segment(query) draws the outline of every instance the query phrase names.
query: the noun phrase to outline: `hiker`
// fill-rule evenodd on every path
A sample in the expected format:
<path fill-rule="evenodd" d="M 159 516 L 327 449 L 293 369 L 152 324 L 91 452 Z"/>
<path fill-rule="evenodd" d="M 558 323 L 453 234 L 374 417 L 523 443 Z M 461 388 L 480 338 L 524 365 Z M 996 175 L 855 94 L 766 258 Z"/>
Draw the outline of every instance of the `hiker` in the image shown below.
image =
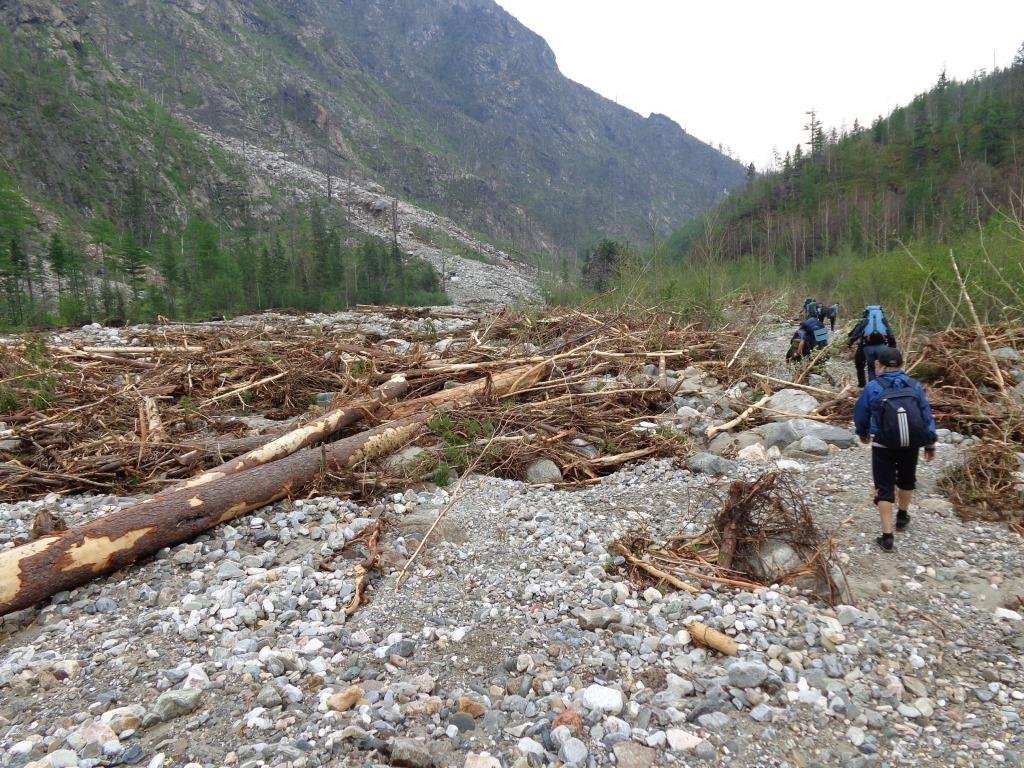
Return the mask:
<path fill-rule="evenodd" d="M 830 330 L 833 334 L 835 331 L 835 326 L 839 310 L 839 305 L 836 303 L 832 303 L 828 309 L 827 315 L 830 323 Z"/>
<path fill-rule="evenodd" d="M 805 300 L 803 309 L 804 311 L 804 319 L 808 319 L 815 315 L 817 302 L 812 298 L 809 297 Z"/>
<path fill-rule="evenodd" d="M 935 458 L 936 426 L 928 400 L 920 383 L 903 372 L 903 354 L 895 347 L 882 347 L 875 356 L 877 375 L 864 389 L 855 407 L 854 416 L 856 432 L 861 442 L 872 446 L 872 473 L 875 490 L 874 502 L 879 511 L 882 534 L 875 540 L 884 551 L 892 551 L 894 543 L 894 530 L 903 531 L 910 523 L 909 509 L 916 482 L 916 469 L 920 449 L 924 447 L 926 460 L 931 461 Z M 892 512 L 894 503 L 898 509 L 894 524 Z"/>
<path fill-rule="evenodd" d="M 815 315 L 820 322 L 824 325 L 824 323 L 827 318 L 827 314 L 828 310 L 825 304 L 817 301 L 815 308 Z"/>
<path fill-rule="evenodd" d="M 812 350 L 826 347 L 828 342 L 828 332 L 815 316 L 811 316 L 803 321 L 791 339 L 790 347 L 786 355 L 786 362 L 796 362 L 810 356 Z"/>
<path fill-rule="evenodd" d="M 790 345 L 785 357 L 786 363 L 796 364 L 804 357 L 803 351 L 804 345 L 802 332 L 798 329 L 791 338 Z"/>
<path fill-rule="evenodd" d="M 857 342 L 858 347 L 854 360 L 857 373 L 858 385 L 862 388 L 875 377 L 874 362 L 880 349 L 896 347 L 896 339 L 880 305 L 869 305 L 865 308 L 864 315 L 848 336 L 847 347 L 851 347 Z"/>

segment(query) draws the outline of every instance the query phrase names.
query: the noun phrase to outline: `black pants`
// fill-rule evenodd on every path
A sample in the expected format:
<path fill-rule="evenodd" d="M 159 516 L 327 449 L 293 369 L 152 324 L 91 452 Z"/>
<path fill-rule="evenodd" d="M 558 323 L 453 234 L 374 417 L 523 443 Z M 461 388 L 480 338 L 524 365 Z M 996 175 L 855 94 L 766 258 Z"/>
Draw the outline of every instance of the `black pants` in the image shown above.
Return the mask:
<path fill-rule="evenodd" d="M 854 362 L 857 374 L 858 384 L 861 388 L 865 387 L 867 382 L 866 369 L 866 360 L 863 346 L 858 345 L 855 353 Z"/>
<path fill-rule="evenodd" d="M 895 489 L 910 491 L 916 488 L 916 470 L 920 448 L 888 448 L 872 445 L 872 477 L 876 489 L 875 504 L 880 501 L 895 502 Z"/>
<path fill-rule="evenodd" d="M 830 328 L 830 329 L 833 333 L 835 331 L 835 327 L 836 319 L 837 318 L 829 316 Z"/>

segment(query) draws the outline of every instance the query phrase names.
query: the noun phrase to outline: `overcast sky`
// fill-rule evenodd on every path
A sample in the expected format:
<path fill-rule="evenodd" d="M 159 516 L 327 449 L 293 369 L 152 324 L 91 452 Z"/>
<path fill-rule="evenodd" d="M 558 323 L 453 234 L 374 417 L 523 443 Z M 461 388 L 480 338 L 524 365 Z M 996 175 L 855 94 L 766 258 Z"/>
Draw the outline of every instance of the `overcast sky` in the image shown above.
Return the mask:
<path fill-rule="evenodd" d="M 505 9 L 549 42 L 563 74 L 644 115 L 654 112 L 666 114 L 695 136 L 716 146 L 720 143 L 745 163 L 753 161 L 760 170 L 771 162 L 774 146 L 783 154 L 805 138 L 806 111 L 814 107 L 826 128 L 851 126 L 855 117 L 865 124 L 931 87 L 944 67 L 951 78 L 966 79 L 979 70 L 1008 65 L 1024 38 L 1024 0 L 953 2 L 945 0 L 864 0 L 855 4 L 811 1 L 717 0 L 708 3 L 685 0 L 497 0 Z"/>

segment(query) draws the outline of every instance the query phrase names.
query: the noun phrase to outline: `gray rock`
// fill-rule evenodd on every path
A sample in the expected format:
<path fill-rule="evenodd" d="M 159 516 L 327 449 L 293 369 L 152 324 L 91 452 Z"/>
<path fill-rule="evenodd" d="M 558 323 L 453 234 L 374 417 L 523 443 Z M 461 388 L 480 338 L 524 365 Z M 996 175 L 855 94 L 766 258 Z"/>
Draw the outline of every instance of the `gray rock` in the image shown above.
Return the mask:
<path fill-rule="evenodd" d="M 167 691 L 160 695 L 152 708 L 151 712 L 160 722 L 166 722 L 190 713 L 198 707 L 201 694 L 200 689 L 181 689 Z"/>
<path fill-rule="evenodd" d="M 534 461 L 527 467 L 526 474 L 526 481 L 532 484 L 541 484 L 558 483 L 562 482 L 563 478 L 561 471 L 557 464 L 549 458 L 543 458 Z"/>
<path fill-rule="evenodd" d="M 708 446 L 708 452 L 716 455 L 721 456 L 734 451 L 736 444 L 736 437 L 728 433 L 721 433 L 711 440 Z"/>
<path fill-rule="evenodd" d="M 721 458 L 711 453 L 703 452 L 695 455 L 689 458 L 686 465 L 689 470 L 695 473 L 712 475 L 719 474 L 730 474 L 736 471 L 738 467 L 737 462 Z"/>
<path fill-rule="evenodd" d="M 410 446 L 389 457 L 384 462 L 384 466 L 391 471 L 400 472 L 406 472 L 415 470 L 424 465 L 429 464 L 432 460 L 432 455 L 430 451 L 424 448 L 416 446 Z"/>
<path fill-rule="evenodd" d="M 409 658 L 414 654 L 416 647 L 416 643 L 412 640 L 406 639 L 397 642 L 390 646 L 387 651 L 387 655 L 396 655 L 403 658 Z"/>
<path fill-rule="evenodd" d="M 265 685 L 260 691 L 256 699 L 257 705 L 270 709 L 281 706 L 283 702 L 279 692 L 272 685 Z"/>
<path fill-rule="evenodd" d="M 840 448 L 850 448 L 858 442 L 857 435 L 848 429 L 807 419 L 790 419 L 792 420 L 775 422 L 756 427 L 753 431 L 759 434 L 768 448 L 775 446 L 782 448 L 800 440 L 804 437 L 810 435 L 818 438 L 830 445 L 835 445 Z"/>
<path fill-rule="evenodd" d="M 460 712 L 455 714 L 449 719 L 449 723 L 453 725 L 462 733 L 467 733 L 476 730 L 476 723 L 471 714 Z"/>
<path fill-rule="evenodd" d="M 813 412 L 819 405 L 819 401 L 807 392 L 792 388 L 788 388 L 779 391 L 764 401 L 763 405 L 767 408 L 789 414 L 804 415 Z M 776 414 L 772 416 L 776 422 L 787 420 L 790 416 Z"/>
<path fill-rule="evenodd" d="M 620 623 L 623 617 L 620 611 L 610 608 L 601 608 L 585 610 L 580 613 L 579 620 L 580 626 L 584 629 L 590 630 L 604 628 L 608 627 L 611 623 Z"/>
<path fill-rule="evenodd" d="M 729 716 L 721 712 L 716 711 L 701 715 L 696 720 L 702 727 L 711 732 L 717 732 L 722 730 L 728 726 L 730 722 Z"/>
<path fill-rule="evenodd" d="M 728 670 L 729 684 L 738 688 L 755 688 L 761 685 L 767 678 L 769 674 L 769 668 L 762 662 L 738 660 L 729 666 Z"/>
<path fill-rule="evenodd" d="M 777 582 L 785 575 L 802 567 L 803 560 L 797 552 L 788 543 L 775 539 L 769 539 L 759 546 L 756 560 L 750 564 L 752 574 L 758 581 L 769 584 Z"/>
<path fill-rule="evenodd" d="M 770 721 L 774 715 L 775 711 L 771 706 L 761 703 L 753 708 L 750 713 L 750 717 L 756 721 L 762 723 Z"/>
<path fill-rule="evenodd" d="M 853 606 L 843 604 L 836 607 L 836 616 L 841 625 L 845 626 L 855 623 L 863 614 L 860 610 Z"/>
<path fill-rule="evenodd" d="M 403 768 L 430 768 L 434 765 L 434 761 L 426 745 L 419 739 L 394 737 L 388 743 L 388 750 L 390 754 L 390 761 L 391 765 Z"/>
<path fill-rule="evenodd" d="M 750 446 L 761 443 L 763 438 L 761 434 L 751 430 L 750 430 L 739 433 L 735 436 L 736 440 L 736 447 L 737 451 Z"/>
<path fill-rule="evenodd" d="M 826 456 L 829 452 L 829 444 L 820 438 L 814 435 L 806 435 L 800 439 L 796 445 L 797 450 L 805 454 L 816 456 Z"/>
<path fill-rule="evenodd" d="M 563 743 L 559 752 L 560 759 L 568 765 L 582 765 L 589 755 L 589 750 L 582 741 L 575 737 L 571 737 Z"/>
<path fill-rule="evenodd" d="M 101 597 L 95 601 L 95 605 L 96 611 L 100 613 L 112 613 L 118 611 L 118 604 L 112 599 L 108 597 Z"/>
<path fill-rule="evenodd" d="M 706 761 L 713 761 L 717 755 L 717 751 L 714 745 L 706 740 L 702 740 L 696 747 L 694 751 L 695 755 L 700 759 Z"/>

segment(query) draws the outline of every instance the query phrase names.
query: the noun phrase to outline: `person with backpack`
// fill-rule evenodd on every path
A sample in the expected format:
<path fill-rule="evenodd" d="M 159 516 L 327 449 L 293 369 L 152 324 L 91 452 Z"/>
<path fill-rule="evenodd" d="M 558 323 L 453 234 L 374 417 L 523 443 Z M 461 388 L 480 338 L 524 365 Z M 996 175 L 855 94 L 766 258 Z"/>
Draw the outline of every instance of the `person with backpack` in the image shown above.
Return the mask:
<path fill-rule="evenodd" d="M 903 531 L 910 523 L 909 509 L 916 484 L 916 471 L 920 450 L 924 448 L 926 461 L 934 460 L 936 450 L 936 426 L 928 400 L 921 384 L 903 372 L 903 354 L 895 347 L 882 347 L 874 357 L 878 375 L 866 385 L 855 407 L 854 416 L 856 432 L 862 443 L 871 445 L 872 456 L 871 463 L 875 493 L 874 502 L 879 511 L 882 533 L 875 541 L 885 551 L 892 551 L 894 544 L 894 530 Z M 893 505 L 898 509 L 893 523 Z"/>
<path fill-rule="evenodd" d="M 827 318 L 827 308 L 825 304 L 818 301 L 815 306 L 815 315 L 819 321 L 823 324 Z"/>
<path fill-rule="evenodd" d="M 875 377 L 874 363 L 880 350 L 887 348 L 895 348 L 897 344 L 895 337 L 880 305 L 868 305 L 865 309 L 863 317 L 848 336 L 847 346 L 850 347 L 859 342 L 854 360 L 859 386 L 863 387 Z"/>
<path fill-rule="evenodd" d="M 830 324 L 830 331 L 834 333 L 836 321 L 838 317 L 839 307 L 838 303 L 833 303 L 828 310 L 828 317 Z"/>
<path fill-rule="evenodd" d="M 812 350 L 826 347 L 828 343 L 828 332 L 820 321 L 814 315 L 803 321 L 794 336 L 799 335 L 800 343 L 798 350 L 797 359 L 802 359 L 810 356 Z"/>
<path fill-rule="evenodd" d="M 804 318 L 806 319 L 810 318 L 816 314 L 816 309 L 817 303 L 814 298 L 809 297 L 805 300 L 803 309 L 804 311 Z"/>

